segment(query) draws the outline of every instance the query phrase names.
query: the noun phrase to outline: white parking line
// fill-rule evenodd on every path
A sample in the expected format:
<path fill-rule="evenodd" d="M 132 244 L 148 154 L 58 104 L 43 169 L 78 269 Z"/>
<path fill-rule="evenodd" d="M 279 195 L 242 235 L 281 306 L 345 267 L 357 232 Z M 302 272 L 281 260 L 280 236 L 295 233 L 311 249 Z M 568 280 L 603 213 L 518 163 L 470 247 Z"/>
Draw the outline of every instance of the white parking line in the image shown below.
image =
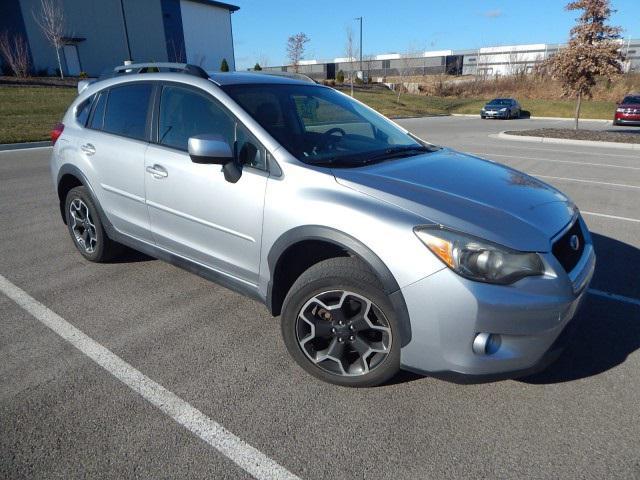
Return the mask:
<path fill-rule="evenodd" d="M 605 164 L 597 163 L 562 160 L 534 157 L 528 157 L 522 156 L 501 154 L 489 153 L 469 152 L 474 155 L 481 156 L 485 155 L 493 157 L 502 157 L 518 159 L 552 162 L 553 163 L 560 163 L 577 165 L 584 166 L 590 166 L 612 168 L 625 169 L 632 170 L 636 170 L 640 171 L 640 167 L 623 166 L 610 164 Z"/>
<path fill-rule="evenodd" d="M 595 289 L 588 289 L 588 293 L 598 296 L 613 300 L 640 306 L 640 300 L 638 299 L 610 293 Z"/>
<path fill-rule="evenodd" d="M 586 211 L 581 210 L 581 213 L 585 215 L 589 215 L 594 216 L 608 218 L 616 220 L 628 221 L 631 222 L 640 223 L 640 219 L 619 216 L 599 213 Z"/>
<path fill-rule="evenodd" d="M 256 449 L 239 438 L 164 387 L 150 379 L 106 348 L 89 337 L 1 275 L 0 276 L 0 291 L 50 329 L 164 413 L 209 444 L 252 476 L 259 480 L 276 479 L 299 480 L 299 478 Z"/>
<path fill-rule="evenodd" d="M 528 174 L 539 178 L 552 179 L 571 182 L 595 184 L 618 187 L 636 189 L 640 189 L 640 186 L 624 184 L 605 182 L 598 181 L 592 180 L 581 179 L 562 177 L 550 176 L 537 174 L 533 173 Z"/>

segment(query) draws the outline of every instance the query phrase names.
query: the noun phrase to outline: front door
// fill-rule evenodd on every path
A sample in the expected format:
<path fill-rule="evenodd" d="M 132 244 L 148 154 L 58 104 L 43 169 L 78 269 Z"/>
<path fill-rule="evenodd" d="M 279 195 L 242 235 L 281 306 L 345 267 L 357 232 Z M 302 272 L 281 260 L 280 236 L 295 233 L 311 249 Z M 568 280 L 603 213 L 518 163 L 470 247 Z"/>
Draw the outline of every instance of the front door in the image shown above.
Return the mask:
<path fill-rule="evenodd" d="M 147 172 L 145 176 L 146 198 L 152 233 L 159 247 L 212 268 L 222 273 L 252 284 L 258 283 L 264 197 L 268 175 L 265 166 L 265 151 L 243 126 L 216 101 L 209 95 L 193 88 L 168 85 L 162 88 L 158 110 L 158 141 L 147 149 L 145 164 Z M 221 135 L 236 152 L 255 151 L 245 148 L 248 143 L 257 147 L 257 152 L 248 162 L 239 181 L 235 183 L 226 182 L 220 165 L 193 164 L 187 152 L 188 137 L 204 133 Z"/>

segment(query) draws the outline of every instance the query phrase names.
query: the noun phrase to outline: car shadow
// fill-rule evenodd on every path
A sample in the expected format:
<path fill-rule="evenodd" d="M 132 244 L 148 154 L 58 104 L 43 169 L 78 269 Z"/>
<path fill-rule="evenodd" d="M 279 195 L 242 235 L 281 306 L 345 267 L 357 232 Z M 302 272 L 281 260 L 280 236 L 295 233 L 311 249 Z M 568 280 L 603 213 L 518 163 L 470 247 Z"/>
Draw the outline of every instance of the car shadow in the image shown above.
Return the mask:
<path fill-rule="evenodd" d="M 640 135 L 640 126 L 637 127 L 636 126 L 634 130 L 633 127 L 619 126 L 612 125 L 612 126 L 607 127 L 605 131 L 619 133 L 629 134 Z"/>
<path fill-rule="evenodd" d="M 640 305 L 624 302 L 592 293 L 588 295 L 584 304 L 574 320 L 578 323 L 573 337 L 561 357 L 545 370 L 535 375 L 519 379 L 521 382 L 533 384 L 547 384 L 567 382 L 600 374 L 624 363 L 628 356 L 640 348 Z M 637 277 L 640 266 L 640 249 L 603 235 L 592 234 L 597 257 L 596 268 L 590 290 L 600 292 L 607 292 L 635 299 L 640 299 L 640 282 Z"/>
<path fill-rule="evenodd" d="M 118 264 L 125 263 L 132 263 L 153 261 L 157 259 L 136 250 L 132 249 L 128 247 L 123 247 L 124 249 L 122 253 L 114 258 L 108 261 L 108 263 Z"/>

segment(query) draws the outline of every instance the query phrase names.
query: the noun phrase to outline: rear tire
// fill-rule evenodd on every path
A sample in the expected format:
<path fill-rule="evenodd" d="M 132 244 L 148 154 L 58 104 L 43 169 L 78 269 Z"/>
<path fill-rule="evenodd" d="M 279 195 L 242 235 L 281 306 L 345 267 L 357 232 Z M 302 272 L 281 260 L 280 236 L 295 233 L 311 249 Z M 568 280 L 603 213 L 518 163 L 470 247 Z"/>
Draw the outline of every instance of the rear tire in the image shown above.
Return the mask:
<path fill-rule="evenodd" d="M 400 351 L 401 341 L 396 316 L 388 297 L 374 274 L 358 258 L 340 257 L 322 261 L 312 266 L 299 277 L 288 292 L 283 304 L 281 323 L 283 339 L 290 354 L 304 370 L 323 381 L 348 387 L 370 387 L 382 384 L 394 376 L 400 368 Z"/>
<path fill-rule="evenodd" d="M 103 262 L 113 259 L 122 253 L 124 247 L 110 239 L 106 234 L 96 207 L 87 189 L 83 185 L 70 190 L 65 199 L 65 214 L 68 230 L 74 244 L 82 256 L 91 262 Z"/>

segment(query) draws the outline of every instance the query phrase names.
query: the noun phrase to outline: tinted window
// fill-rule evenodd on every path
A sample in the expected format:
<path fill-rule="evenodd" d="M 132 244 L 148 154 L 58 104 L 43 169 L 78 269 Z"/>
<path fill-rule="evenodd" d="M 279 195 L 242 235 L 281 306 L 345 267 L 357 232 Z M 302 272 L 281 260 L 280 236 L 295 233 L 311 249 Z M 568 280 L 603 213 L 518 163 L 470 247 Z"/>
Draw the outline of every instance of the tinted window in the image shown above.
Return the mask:
<path fill-rule="evenodd" d="M 512 101 L 509 99 L 494 99 L 489 102 L 489 105 L 508 106 L 512 104 Z"/>
<path fill-rule="evenodd" d="M 626 96 L 622 102 L 624 104 L 640 104 L 640 96 Z"/>
<path fill-rule="evenodd" d="M 103 121 L 106 102 L 108 92 L 101 92 L 94 108 L 89 125 L 90 128 L 100 130 L 103 126 Z"/>
<path fill-rule="evenodd" d="M 160 144 L 179 149 L 187 150 L 188 138 L 200 134 L 219 134 L 233 149 L 235 137 L 235 121 L 218 105 L 210 97 L 190 89 L 170 86 L 163 87 L 161 96 L 158 129 L 158 140 Z"/>
<path fill-rule="evenodd" d="M 144 140 L 145 136 L 147 113 L 149 101 L 151 95 L 152 87 L 150 84 L 134 84 L 110 89 L 105 114 L 103 130 L 107 132 L 137 139 Z"/>
<path fill-rule="evenodd" d="M 260 144 L 246 128 L 236 122 L 236 149 L 240 162 L 245 165 L 264 170 L 266 170 L 266 150 L 260 146 Z"/>
<path fill-rule="evenodd" d="M 80 125 L 85 126 L 87 122 L 91 108 L 92 103 L 95 97 L 95 94 L 84 101 L 77 107 L 76 112 L 76 120 Z"/>

